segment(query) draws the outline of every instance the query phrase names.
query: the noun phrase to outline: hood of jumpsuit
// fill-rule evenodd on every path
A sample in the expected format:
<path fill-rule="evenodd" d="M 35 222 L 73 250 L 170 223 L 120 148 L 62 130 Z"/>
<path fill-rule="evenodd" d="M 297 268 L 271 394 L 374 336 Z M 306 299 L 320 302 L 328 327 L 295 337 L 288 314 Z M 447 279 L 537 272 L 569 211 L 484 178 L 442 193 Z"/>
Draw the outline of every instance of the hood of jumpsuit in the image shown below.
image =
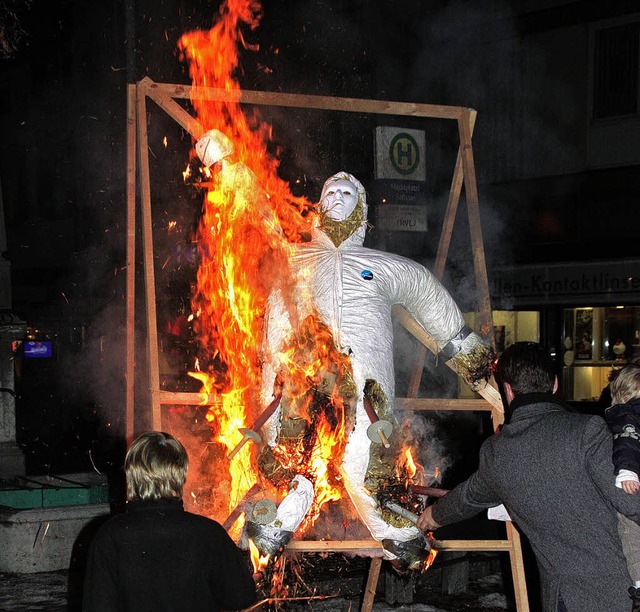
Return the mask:
<path fill-rule="evenodd" d="M 337 247 L 320 226 L 314 228 L 311 241 L 298 245 L 291 262 L 295 285 L 294 296 L 299 321 L 314 311 L 331 330 L 336 344 L 350 358 L 357 390 L 356 420 L 345 450 L 341 469 L 347 491 L 359 515 L 375 540 L 409 541 L 422 536 L 417 527 L 395 527 L 384 520 L 377 502 L 364 486 L 372 443 L 366 434 L 370 421 L 364 406 L 363 393 L 366 380 L 374 380 L 381 387 L 392 413 L 395 390 L 394 379 L 392 306 L 402 304 L 442 349 L 464 326 L 462 314 L 448 292 L 424 266 L 406 257 L 363 247 L 367 223 L 367 206 L 363 188 L 361 201 L 364 211 L 364 221 L 350 236 Z M 270 297 L 266 319 L 262 398 L 266 406 L 272 398 L 278 363 L 277 355 L 291 329 L 291 316 L 280 291 L 276 290 Z M 264 427 L 266 442 L 272 446 L 277 442 L 279 415 L 277 411 Z M 355 181 L 351 175 L 340 173 L 336 177 L 346 176 Z M 395 558 L 394 553 L 386 552 L 387 558 Z"/>

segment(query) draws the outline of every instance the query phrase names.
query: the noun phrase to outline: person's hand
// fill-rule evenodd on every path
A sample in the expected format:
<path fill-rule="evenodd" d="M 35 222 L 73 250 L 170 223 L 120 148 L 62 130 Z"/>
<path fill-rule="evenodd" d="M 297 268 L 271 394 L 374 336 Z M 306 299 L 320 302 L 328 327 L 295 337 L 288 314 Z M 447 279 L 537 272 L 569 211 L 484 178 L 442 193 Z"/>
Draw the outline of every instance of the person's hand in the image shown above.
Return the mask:
<path fill-rule="evenodd" d="M 441 525 L 435 521 L 432 515 L 432 510 L 433 506 L 429 506 L 422 513 L 418 519 L 416 524 L 417 528 L 424 533 L 434 530 L 440 527 Z"/>
<path fill-rule="evenodd" d="M 621 482 L 622 489 L 629 494 L 637 494 L 640 490 L 640 483 L 631 480 L 627 480 Z"/>

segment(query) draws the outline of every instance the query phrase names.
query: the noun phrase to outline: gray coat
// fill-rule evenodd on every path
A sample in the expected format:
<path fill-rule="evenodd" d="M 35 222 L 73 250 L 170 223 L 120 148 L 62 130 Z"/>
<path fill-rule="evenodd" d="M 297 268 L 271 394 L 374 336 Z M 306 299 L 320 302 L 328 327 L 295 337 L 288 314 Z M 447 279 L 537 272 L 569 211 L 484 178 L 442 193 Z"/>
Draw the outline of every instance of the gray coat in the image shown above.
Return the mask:
<path fill-rule="evenodd" d="M 640 495 L 629 495 L 614 486 L 612 458 L 612 437 L 602 417 L 569 412 L 566 406 L 549 394 L 532 394 L 516 397 L 512 403 L 513 415 L 501 432 L 485 441 L 480 451 L 480 461 L 478 471 L 436 503 L 433 509 L 434 520 L 443 525 L 469 518 L 483 509 L 503 503 L 515 523 L 530 541 L 539 565 L 544 611 L 555 612 L 559 595 L 570 612 L 587 610 L 595 612 L 628 612 L 631 603 L 627 591 L 631 583 L 618 534 L 616 510 L 640 523 Z"/>

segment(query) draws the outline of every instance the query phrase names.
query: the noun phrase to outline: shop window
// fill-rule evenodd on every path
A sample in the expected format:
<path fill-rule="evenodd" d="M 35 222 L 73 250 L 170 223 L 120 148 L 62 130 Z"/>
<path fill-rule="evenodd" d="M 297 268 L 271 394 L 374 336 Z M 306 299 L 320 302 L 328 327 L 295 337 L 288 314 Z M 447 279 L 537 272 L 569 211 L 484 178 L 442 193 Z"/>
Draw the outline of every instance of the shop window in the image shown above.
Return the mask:
<path fill-rule="evenodd" d="M 564 310 L 564 328 L 563 357 L 564 365 L 562 389 L 566 399 L 578 401 L 597 401 L 603 389 L 608 383 L 611 372 L 632 360 L 640 359 L 640 306 L 618 306 L 614 307 L 573 308 Z"/>

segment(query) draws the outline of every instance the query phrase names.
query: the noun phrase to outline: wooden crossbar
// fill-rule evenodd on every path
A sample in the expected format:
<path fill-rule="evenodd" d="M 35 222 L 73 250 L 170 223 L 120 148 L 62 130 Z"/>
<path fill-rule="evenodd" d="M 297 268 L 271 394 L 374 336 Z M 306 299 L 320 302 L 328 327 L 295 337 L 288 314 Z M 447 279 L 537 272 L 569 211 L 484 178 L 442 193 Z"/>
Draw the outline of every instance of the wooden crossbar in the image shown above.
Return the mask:
<path fill-rule="evenodd" d="M 372 539 L 363 540 L 346 540 L 342 541 L 330 540 L 292 540 L 285 549 L 290 552 L 318 553 L 325 552 L 360 553 L 360 556 L 381 555 L 383 550 L 382 543 Z M 439 551 L 464 551 L 507 552 L 513 550 L 513 542 L 508 539 L 485 539 L 481 540 L 432 540 L 432 547 Z"/>

